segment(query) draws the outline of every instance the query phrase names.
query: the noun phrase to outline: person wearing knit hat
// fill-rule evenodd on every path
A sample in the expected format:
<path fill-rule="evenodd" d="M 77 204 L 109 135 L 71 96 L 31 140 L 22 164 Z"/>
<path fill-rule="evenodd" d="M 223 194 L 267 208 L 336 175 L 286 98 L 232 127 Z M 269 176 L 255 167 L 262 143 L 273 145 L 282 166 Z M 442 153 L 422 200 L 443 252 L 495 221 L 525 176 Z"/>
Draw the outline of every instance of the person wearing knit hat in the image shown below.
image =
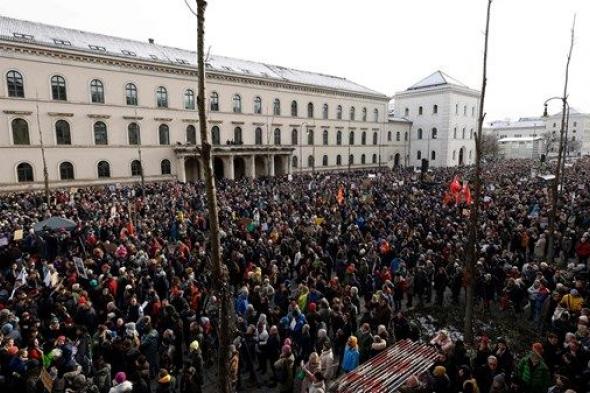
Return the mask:
<path fill-rule="evenodd" d="M 358 349 L 357 338 L 354 336 L 350 336 L 347 342 L 341 368 L 346 373 L 347 373 L 358 367 L 359 363 L 359 359 L 360 355 Z"/>
<path fill-rule="evenodd" d="M 436 377 L 443 377 L 446 373 L 446 368 L 443 366 L 436 366 L 433 371 L 433 375 Z"/>
<path fill-rule="evenodd" d="M 543 350 L 544 352 L 543 346 L 541 343 L 537 342 L 532 345 L 532 351 L 539 355 L 541 358 L 543 355 Z"/>
<path fill-rule="evenodd" d="M 518 363 L 517 374 L 524 386 L 524 391 L 528 393 L 541 392 L 546 392 L 550 386 L 551 378 L 551 374 L 549 369 L 542 357 L 542 345 L 539 343 L 535 343 L 531 352 Z"/>
<path fill-rule="evenodd" d="M 439 365 L 434 368 L 433 371 L 432 390 L 435 392 L 448 392 L 451 384 L 450 379 L 446 373 L 446 367 Z"/>
<path fill-rule="evenodd" d="M 133 391 L 133 384 L 129 381 L 127 379 L 125 372 L 117 372 L 113 381 L 113 387 L 109 391 L 109 393 L 127 393 Z"/>

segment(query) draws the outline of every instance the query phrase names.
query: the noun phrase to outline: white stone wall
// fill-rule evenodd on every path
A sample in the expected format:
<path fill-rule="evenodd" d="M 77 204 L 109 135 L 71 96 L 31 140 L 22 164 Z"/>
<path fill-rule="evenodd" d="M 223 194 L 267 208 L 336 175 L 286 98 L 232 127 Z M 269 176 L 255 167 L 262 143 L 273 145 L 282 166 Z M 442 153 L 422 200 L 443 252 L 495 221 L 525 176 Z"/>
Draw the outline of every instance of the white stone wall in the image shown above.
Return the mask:
<path fill-rule="evenodd" d="M 197 129 L 197 140 L 200 140 L 196 111 L 183 109 L 184 91 L 189 88 L 197 92 L 196 78 L 192 76 L 89 62 L 82 58 L 76 59 L 2 51 L 0 53 L 0 72 L 2 76 L 0 88 L 0 150 L 4 163 L 4 170 L 0 172 L 0 189 L 5 190 L 41 186 L 43 181 L 41 153 L 37 117 L 37 112 L 45 146 L 49 178 L 52 186 L 57 186 L 109 182 L 139 181 L 137 177 L 131 177 L 131 162 L 139 158 L 138 146 L 129 146 L 127 132 L 128 123 L 137 122 L 141 129 L 141 146 L 144 171 L 147 181 L 173 177 L 178 172 L 174 144 L 186 142 L 186 126 L 192 123 Z M 210 74 L 207 80 L 207 97 L 213 90 L 219 94 L 219 112 L 208 112 L 208 136 L 213 126 L 219 126 L 221 145 L 234 138 L 234 128 L 240 126 L 244 145 L 255 145 L 255 128 L 260 127 L 263 133 L 262 144 L 274 144 L 273 131 L 277 128 L 281 130 L 281 145 L 294 147 L 293 155 L 297 157 L 298 169 L 289 167 L 292 172 L 310 169 L 307 158 L 315 153 L 315 170 L 348 169 L 348 154 L 354 155 L 354 162 L 351 168 L 374 167 L 386 164 L 390 156 L 403 152 L 403 141 L 387 140 L 387 133 L 391 128 L 387 118 L 388 99 L 311 87 L 271 83 L 247 83 Z M 5 75 L 10 70 L 18 70 L 24 76 L 25 98 L 9 98 Z M 14 145 L 11 124 L 15 118 L 23 118 L 28 124 L 31 144 L 27 146 Z M 67 102 L 51 100 L 50 78 L 54 75 L 63 75 L 67 84 Z M 59 119 L 70 123 L 72 145 L 56 145 L 55 124 Z M 34 168 L 34 183 L 17 184 L 16 167 L 21 162 L 29 162 Z M 90 81 L 99 78 L 105 87 L 105 104 L 92 104 L 90 96 Z M 94 145 L 93 125 L 97 121 L 105 122 L 108 132 L 108 146 Z M 74 166 L 75 181 L 63 182 L 59 180 L 59 163 L 69 160 Z M 138 88 L 138 106 L 127 106 L 125 100 L 125 84 L 133 82 Z M 111 164 L 111 179 L 98 179 L 96 163 L 104 159 Z M 163 85 L 168 91 L 168 108 L 156 108 L 156 89 Z M 170 132 L 170 145 L 159 145 L 158 127 L 161 123 L 168 125 Z M 172 176 L 161 176 L 160 163 L 165 158 L 171 162 Z M 232 98 L 235 93 L 241 95 L 242 113 L 233 113 Z M 273 116 L 272 103 L 277 97 L 281 102 L 281 116 Z M 262 114 L 254 114 L 254 99 L 257 95 L 262 98 Z M 314 130 L 314 145 L 309 145 L 306 134 L 302 134 L 302 128 Z M 307 118 L 307 106 L 310 101 L 314 104 L 314 118 Z M 298 104 L 298 116 L 291 116 L 291 103 L 295 99 Z M 322 119 L 322 107 L 326 102 L 329 107 L 329 119 Z M 293 128 L 298 131 L 298 141 L 293 146 L 291 136 Z M 338 104 L 343 108 L 342 120 L 338 120 L 336 115 Z M 323 129 L 328 131 L 328 145 L 323 145 Z M 336 133 L 342 131 L 342 145 L 336 144 Z M 354 145 L 348 145 L 350 131 L 355 133 Z M 350 119 L 350 107 L 355 106 L 355 120 Z M 362 109 L 367 107 L 367 120 L 363 121 Z M 336 158 L 340 154 L 343 163 L 337 167 Z M 324 167 L 322 159 L 325 154 L 328 158 L 328 165 Z M 362 132 L 366 133 L 366 144 L 362 144 Z M 374 119 L 374 109 L 378 109 L 378 118 Z M 374 133 L 378 140 L 373 144 Z M 364 154 L 365 164 L 360 163 Z"/>

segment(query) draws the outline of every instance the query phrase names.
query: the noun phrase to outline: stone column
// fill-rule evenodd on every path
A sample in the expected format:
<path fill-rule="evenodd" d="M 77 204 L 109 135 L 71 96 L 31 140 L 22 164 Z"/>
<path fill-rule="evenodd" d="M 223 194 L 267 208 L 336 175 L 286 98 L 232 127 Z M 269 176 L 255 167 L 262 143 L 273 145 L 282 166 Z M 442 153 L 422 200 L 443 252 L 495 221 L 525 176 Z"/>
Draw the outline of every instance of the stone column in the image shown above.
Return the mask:
<path fill-rule="evenodd" d="M 269 155 L 268 158 L 269 171 L 269 175 L 272 177 L 275 176 L 274 156 L 275 155 Z"/>
<path fill-rule="evenodd" d="M 246 176 L 251 178 L 254 179 L 255 177 L 255 155 L 251 155 L 246 162 Z"/>
<path fill-rule="evenodd" d="M 185 158 L 183 157 L 177 157 L 176 162 L 176 177 L 178 181 L 182 183 L 186 183 L 185 162 Z"/>
<path fill-rule="evenodd" d="M 225 166 L 225 177 L 230 180 L 234 180 L 234 158 L 233 156 L 229 156 L 224 160 Z"/>

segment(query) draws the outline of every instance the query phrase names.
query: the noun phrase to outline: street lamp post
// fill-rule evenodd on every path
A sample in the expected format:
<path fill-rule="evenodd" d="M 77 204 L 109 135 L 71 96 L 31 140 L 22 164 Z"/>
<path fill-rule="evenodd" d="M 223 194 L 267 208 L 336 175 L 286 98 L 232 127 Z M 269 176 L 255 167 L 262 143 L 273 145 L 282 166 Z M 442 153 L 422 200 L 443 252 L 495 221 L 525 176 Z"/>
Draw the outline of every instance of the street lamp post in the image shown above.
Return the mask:
<path fill-rule="evenodd" d="M 303 142 L 303 129 L 304 125 L 307 126 L 307 124 L 306 122 L 302 122 L 300 127 L 299 146 L 300 153 L 299 156 L 299 171 L 300 175 L 302 174 L 303 160 L 302 148 Z"/>

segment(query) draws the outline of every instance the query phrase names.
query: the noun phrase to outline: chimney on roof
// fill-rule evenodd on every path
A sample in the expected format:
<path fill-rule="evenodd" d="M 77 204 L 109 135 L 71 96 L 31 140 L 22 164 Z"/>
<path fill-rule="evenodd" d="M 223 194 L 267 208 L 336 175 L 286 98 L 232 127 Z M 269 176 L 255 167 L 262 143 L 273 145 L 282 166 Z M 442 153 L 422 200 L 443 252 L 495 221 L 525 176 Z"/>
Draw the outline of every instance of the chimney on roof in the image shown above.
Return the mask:
<path fill-rule="evenodd" d="M 155 42 L 153 38 L 148 38 L 148 42 L 151 44 L 154 44 Z"/>

